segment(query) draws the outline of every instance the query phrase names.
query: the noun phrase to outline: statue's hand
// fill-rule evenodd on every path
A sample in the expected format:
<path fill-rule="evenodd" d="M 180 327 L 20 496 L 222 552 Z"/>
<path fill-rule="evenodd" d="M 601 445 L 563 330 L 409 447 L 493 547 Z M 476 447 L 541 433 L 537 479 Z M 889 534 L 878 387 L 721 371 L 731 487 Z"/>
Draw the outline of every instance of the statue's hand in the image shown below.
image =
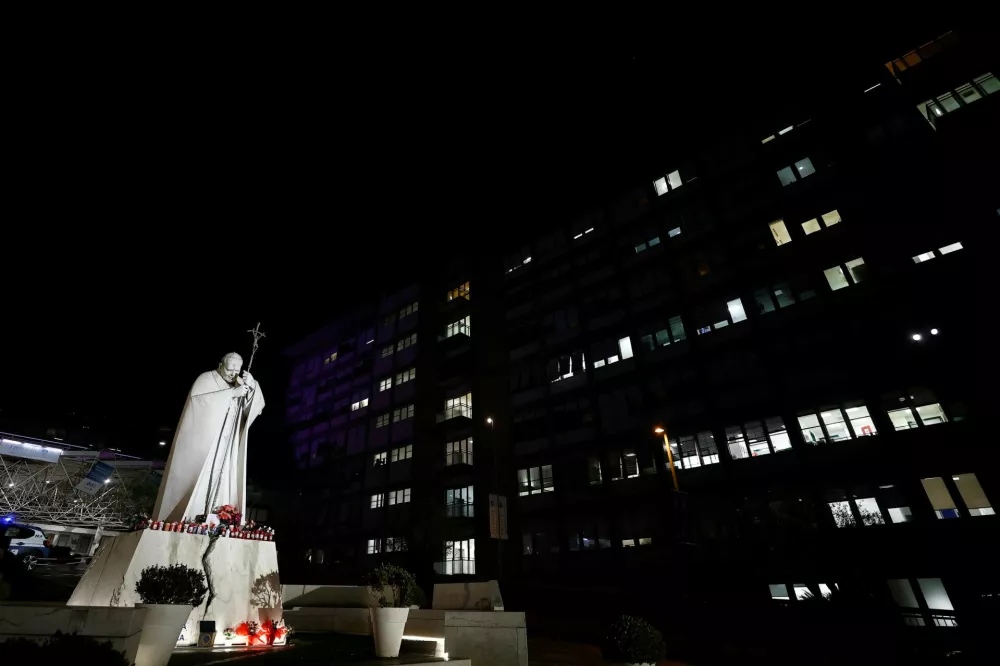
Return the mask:
<path fill-rule="evenodd" d="M 233 398 L 241 398 L 246 396 L 248 389 L 245 385 L 238 385 L 232 389 L 233 394 Z"/>
<path fill-rule="evenodd" d="M 243 371 L 242 376 L 242 381 L 245 386 L 250 390 L 254 390 L 256 387 L 256 383 L 254 379 L 251 374 L 247 371 Z"/>

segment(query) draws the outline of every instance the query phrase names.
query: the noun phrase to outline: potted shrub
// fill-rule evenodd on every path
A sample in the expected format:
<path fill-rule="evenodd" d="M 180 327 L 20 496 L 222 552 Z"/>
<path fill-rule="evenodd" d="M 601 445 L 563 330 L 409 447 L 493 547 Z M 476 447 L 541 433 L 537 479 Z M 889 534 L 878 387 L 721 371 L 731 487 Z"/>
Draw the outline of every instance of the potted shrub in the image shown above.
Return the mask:
<path fill-rule="evenodd" d="M 407 619 L 415 582 L 414 576 L 403 568 L 389 564 L 382 564 L 368 573 L 365 581 L 370 593 L 378 602 L 378 608 L 369 608 L 375 642 L 376 657 L 398 657 L 404 629 Z"/>
<path fill-rule="evenodd" d="M 610 663 L 652 666 L 665 657 L 665 644 L 661 633 L 642 619 L 634 616 L 622 616 L 612 624 L 602 646 L 602 656 Z"/>
<path fill-rule="evenodd" d="M 136 605 L 148 608 L 136 659 L 137 666 L 165 666 L 193 607 L 200 606 L 207 591 L 204 572 L 179 564 L 168 566 L 151 566 L 143 569 L 134 589 L 141 603 Z"/>

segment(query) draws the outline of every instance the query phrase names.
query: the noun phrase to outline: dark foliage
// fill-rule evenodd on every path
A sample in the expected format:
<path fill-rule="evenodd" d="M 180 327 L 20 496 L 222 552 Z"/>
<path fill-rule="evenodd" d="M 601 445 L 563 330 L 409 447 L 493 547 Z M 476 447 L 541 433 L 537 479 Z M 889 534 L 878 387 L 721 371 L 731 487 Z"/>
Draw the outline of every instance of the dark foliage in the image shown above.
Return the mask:
<path fill-rule="evenodd" d="M 207 591 L 204 572 L 180 564 L 168 566 L 153 566 L 143 569 L 139 580 L 134 587 L 143 604 L 167 604 L 200 606 Z"/>
<path fill-rule="evenodd" d="M 373 595 L 378 599 L 380 607 L 384 608 L 388 607 L 407 608 L 412 602 L 413 593 L 416 586 L 415 577 L 408 571 L 396 565 L 383 563 L 368 573 L 365 578 L 364 585 L 370 587 Z M 386 593 L 391 591 L 391 599 Z"/>
<path fill-rule="evenodd" d="M 123 653 L 115 651 L 109 641 L 100 642 L 90 637 L 73 634 L 64 634 L 58 631 L 43 643 L 22 638 L 14 639 L 2 643 L 2 651 L 4 663 L 33 664 L 66 664 L 77 663 L 92 666 L 133 666 L 126 659 Z"/>
<path fill-rule="evenodd" d="M 613 663 L 654 663 L 665 657 L 665 644 L 662 634 L 645 621 L 637 617 L 624 615 L 613 623 L 601 647 L 603 658 Z"/>

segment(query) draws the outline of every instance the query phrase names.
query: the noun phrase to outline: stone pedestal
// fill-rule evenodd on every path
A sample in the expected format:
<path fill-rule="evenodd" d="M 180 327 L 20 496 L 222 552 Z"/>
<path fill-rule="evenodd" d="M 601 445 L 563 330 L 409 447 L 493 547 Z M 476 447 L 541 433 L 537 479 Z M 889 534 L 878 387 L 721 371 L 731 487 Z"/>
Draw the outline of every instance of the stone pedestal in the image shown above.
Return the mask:
<path fill-rule="evenodd" d="M 248 620 L 259 621 L 258 608 L 281 608 L 281 589 L 279 581 L 275 543 L 227 538 L 217 538 L 208 561 L 215 596 L 210 606 L 208 594 L 201 606 L 192 610 L 177 645 L 196 645 L 198 640 L 199 620 L 212 620 L 216 622 L 216 645 L 224 645 L 223 630 Z M 117 536 L 102 548 L 78 584 L 67 604 L 71 606 L 104 606 L 127 607 L 141 603 L 134 588 L 143 569 L 149 566 L 181 564 L 204 571 L 203 557 L 210 544 L 209 536 L 147 530 L 142 530 Z"/>

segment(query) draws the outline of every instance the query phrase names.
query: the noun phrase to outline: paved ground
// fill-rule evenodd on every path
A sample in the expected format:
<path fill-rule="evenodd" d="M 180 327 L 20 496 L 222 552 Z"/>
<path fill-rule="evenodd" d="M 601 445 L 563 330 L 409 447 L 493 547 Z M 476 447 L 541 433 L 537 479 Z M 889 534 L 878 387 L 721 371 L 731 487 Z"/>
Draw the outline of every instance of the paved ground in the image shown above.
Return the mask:
<path fill-rule="evenodd" d="M 371 637 L 331 636 L 293 636 L 292 645 L 283 648 L 235 649 L 231 651 L 207 651 L 194 648 L 174 653 L 168 666 L 269 666 L 354 663 L 359 665 L 369 662 L 384 665 L 427 663 L 435 660 L 420 656 L 404 656 L 397 660 L 375 660 Z M 562 641 L 529 638 L 529 666 L 604 666 L 608 663 L 603 660 L 597 647 Z M 686 666 L 680 662 L 664 661 L 657 666 Z M 473 666 L 490 666 L 486 664 L 473 664 Z"/>

